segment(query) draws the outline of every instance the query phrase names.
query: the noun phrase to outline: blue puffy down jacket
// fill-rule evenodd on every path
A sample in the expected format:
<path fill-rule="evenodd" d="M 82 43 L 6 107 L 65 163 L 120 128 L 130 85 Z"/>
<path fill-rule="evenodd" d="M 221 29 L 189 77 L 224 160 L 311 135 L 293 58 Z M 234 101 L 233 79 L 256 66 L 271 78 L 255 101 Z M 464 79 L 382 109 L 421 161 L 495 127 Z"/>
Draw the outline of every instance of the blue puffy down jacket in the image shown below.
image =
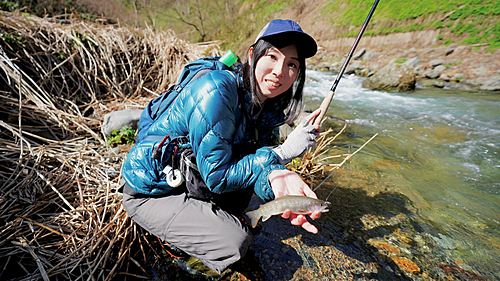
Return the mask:
<path fill-rule="evenodd" d="M 256 194 L 265 201 L 274 200 L 274 195 L 268 180 L 268 175 L 273 170 L 286 168 L 279 164 L 279 158 L 272 150 L 265 146 L 258 149 L 253 154 L 243 155 L 238 150 L 246 145 L 247 127 L 249 121 L 242 111 L 237 92 L 238 82 L 235 74 L 229 71 L 213 70 L 193 81 L 184 88 L 169 109 L 153 123 L 146 134 L 150 135 L 163 136 L 169 135 L 173 137 L 182 136 L 187 136 L 197 160 L 198 169 L 203 179 L 212 192 L 219 194 L 253 187 Z M 151 140 L 147 137 L 132 148 L 127 157 L 122 168 L 122 173 L 125 180 L 132 189 L 148 194 L 164 194 L 174 189 L 167 184 L 163 169 L 162 162 L 151 158 L 151 154 L 160 141 L 156 139 Z M 256 128 L 271 128 L 276 132 L 278 127 L 283 124 L 284 115 L 271 100 L 267 100 Z M 245 103 L 249 109 L 250 93 L 245 91 Z M 269 143 L 272 136 L 268 135 L 264 136 L 263 143 Z"/>

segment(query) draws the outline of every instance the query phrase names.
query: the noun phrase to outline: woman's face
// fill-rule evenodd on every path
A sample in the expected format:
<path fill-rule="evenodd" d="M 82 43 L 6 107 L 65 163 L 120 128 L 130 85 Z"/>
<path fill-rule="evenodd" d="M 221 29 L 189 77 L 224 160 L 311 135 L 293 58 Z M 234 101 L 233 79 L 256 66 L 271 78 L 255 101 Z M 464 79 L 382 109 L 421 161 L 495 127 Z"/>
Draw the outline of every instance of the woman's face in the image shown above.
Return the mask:
<path fill-rule="evenodd" d="M 267 50 L 265 54 L 257 61 L 255 69 L 255 78 L 261 92 L 266 99 L 275 97 L 283 93 L 291 87 L 296 79 L 298 74 L 300 65 L 298 57 L 297 49 L 295 45 L 290 45 L 279 49 L 274 47 Z M 253 55 L 253 48 L 251 48 L 249 54 L 251 59 Z"/>

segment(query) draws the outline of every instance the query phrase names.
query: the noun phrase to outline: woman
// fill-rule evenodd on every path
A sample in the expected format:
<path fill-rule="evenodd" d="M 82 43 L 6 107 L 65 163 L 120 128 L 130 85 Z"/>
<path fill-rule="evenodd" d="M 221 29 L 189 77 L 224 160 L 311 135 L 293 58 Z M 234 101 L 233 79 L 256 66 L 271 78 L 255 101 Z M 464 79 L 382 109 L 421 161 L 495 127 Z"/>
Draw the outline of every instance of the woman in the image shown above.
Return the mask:
<path fill-rule="evenodd" d="M 283 144 L 278 145 L 276 134 L 279 126 L 286 122 L 290 124 L 297 119 L 302 109 L 302 93 L 305 77 L 305 59 L 314 55 L 318 49 L 314 38 L 303 32 L 298 24 L 290 20 L 273 20 L 266 25 L 248 51 L 248 62 L 237 69 L 236 74 L 230 71 L 214 70 L 204 74 L 186 86 L 169 108 L 146 132 L 151 135 L 169 136 L 173 139 L 180 136 L 186 136 L 184 144 L 188 144 L 200 175 L 202 186 L 198 187 L 207 198 L 192 196 L 191 180 L 164 194 L 160 191 L 146 194 L 138 192 L 161 181 L 158 177 L 164 169 L 150 158 L 159 141 L 144 139 L 132 148 L 122 169 L 125 182 L 123 200 L 124 207 L 134 221 L 176 250 L 200 259 L 204 264 L 220 274 L 224 269 L 244 256 L 252 238 L 250 229 L 239 216 L 248 204 L 253 191 L 266 202 L 285 195 L 300 195 L 316 198 L 315 194 L 295 172 L 288 171 L 283 165 L 302 154 L 306 149 L 314 145 L 321 127 L 306 123 L 319 114 L 319 110 L 313 113 L 292 132 Z M 290 220 L 292 225 L 299 225 L 309 232 L 316 233 L 317 229 L 302 215 L 293 214 L 288 210 L 281 216 Z M 321 215 L 318 211 L 309 216 L 314 220 Z M 159 153 L 172 153 L 171 148 L 166 148 Z"/>

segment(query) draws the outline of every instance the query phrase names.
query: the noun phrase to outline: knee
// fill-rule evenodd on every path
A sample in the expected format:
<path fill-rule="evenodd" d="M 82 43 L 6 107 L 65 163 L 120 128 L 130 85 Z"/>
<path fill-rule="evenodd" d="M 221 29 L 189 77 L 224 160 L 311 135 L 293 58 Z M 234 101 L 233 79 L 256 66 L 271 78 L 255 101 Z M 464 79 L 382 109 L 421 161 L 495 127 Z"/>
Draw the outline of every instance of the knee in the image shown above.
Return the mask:
<path fill-rule="evenodd" d="M 238 237 L 233 236 L 230 240 L 232 245 L 231 246 L 234 252 L 238 259 L 242 258 L 246 253 L 252 241 L 253 237 L 249 231 L 242 231 Z"/>

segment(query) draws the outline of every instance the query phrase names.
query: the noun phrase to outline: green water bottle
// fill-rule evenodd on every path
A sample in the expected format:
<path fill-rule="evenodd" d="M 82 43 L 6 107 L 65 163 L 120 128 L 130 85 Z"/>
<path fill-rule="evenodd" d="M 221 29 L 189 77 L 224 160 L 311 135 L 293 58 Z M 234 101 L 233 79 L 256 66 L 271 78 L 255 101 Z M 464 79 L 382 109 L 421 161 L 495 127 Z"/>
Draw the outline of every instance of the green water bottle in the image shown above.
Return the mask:
<path fill-rule="evenodd" d="M 229 50 L 218 60 L 221 62 L 225 64 L 226 66 L 231 67 L 237 60 L 237 56 L 230 50 Z"/>

